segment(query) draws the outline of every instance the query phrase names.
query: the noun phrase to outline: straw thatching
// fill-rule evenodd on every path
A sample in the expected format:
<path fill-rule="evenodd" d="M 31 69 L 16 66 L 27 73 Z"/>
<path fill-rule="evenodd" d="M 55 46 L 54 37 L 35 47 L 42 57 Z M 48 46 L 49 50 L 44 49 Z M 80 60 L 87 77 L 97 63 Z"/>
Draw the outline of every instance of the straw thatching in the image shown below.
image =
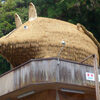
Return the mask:
<path fill-rule="evenodd" d="M 35 7 L 32 2 L 31 4 L 30 2 L 29 9 L 29 21 L 31 21 L 35 19 L 36 17 L 37 19 L 37 15 Z"/>
<path fill-rule="evenodd" d="M 38 58 L 42 58 L 57 57 L 60 50 L 62 46 L 61 42 L 63 39 L 66 43 L 65 47 L 62 52 L 60 58 L 71 60 L 79 62 L 83 60 L 86 56 L 87 57 L 92 54 L 96 54 L 99 62 L 99 51 L 98 53 L 99 48 L 98 46 L 89 35 L 87 35 L 81 28 L 81 32 L 77 27 L 78 26 L 67 22 L 49 18 L 45 18 L 33 16 L 33 18 L 34 20 L 30 20 L 23 24 L 22 25 L 7 36 L 2 37 L 0 40 L 0 52 L 14 67 L 25 62 L 26 61 L 33 58 L 33 59 Z M 89 59 L 89 60 L 84 63 L 88 64 L 93 65 L 93 59 Z M 95 39 L 93 35 L 91 36 Z M 32 19 L 32 16 L 30 14 L 31 18 Z"/>
<path fill-rule="evenodd" d="M 15 17 L 16 28 L 20 27 L 22 24 L 22 22 L 18 14 L 16 12 Z"/>

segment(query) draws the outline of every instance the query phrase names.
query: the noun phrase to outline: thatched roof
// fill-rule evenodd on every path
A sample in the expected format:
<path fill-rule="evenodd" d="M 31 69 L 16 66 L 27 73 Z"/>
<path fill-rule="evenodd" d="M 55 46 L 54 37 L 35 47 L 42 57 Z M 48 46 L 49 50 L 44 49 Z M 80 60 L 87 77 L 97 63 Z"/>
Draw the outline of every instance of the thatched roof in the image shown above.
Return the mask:
<path fill-rule="evenodd" d="M 57 57 L 61 47 L 62 47 L 61 41 L 64 40 L 66 43 L 64 50 L 62 52 L 60 57 L 69 60 L 78 61 L 78 62 L 82 60 L 86 57 L 92 54 L 96 54 L 99 62 L 99 58 L 98 47 L 94 41 L 81 29 L 81 30 L 82 31 L 78 30 L 77 25 L 72 24 L 67 22 L 55 19 L 39 17 L 37 17 L 36 11 L 33 11 L 34 8 L 30 8 L 31 12 L 35 13 L 34 14 L 34 16 L 30 15 L 30 11 L 29 14 L 29 21 L 21 25 L 20 23 L 21 21 L 18 23 L 17 28 L 17 29 L 12 32 L 8 35 L 1 38 L 0 41 L 0 53 L 14 66 L 16 66 L 30 59 L 35 58 L 44 58 L 53 57 Z M 93 62 L 92 59 L 90 59 L 86 62 L 84 63 L 89 64 L 91 64 L 92 66 Z M 33 4 L 31 4 L 31 7 L 32 7 Z M 94 35 L 93 38 L 95 39 Z"/>

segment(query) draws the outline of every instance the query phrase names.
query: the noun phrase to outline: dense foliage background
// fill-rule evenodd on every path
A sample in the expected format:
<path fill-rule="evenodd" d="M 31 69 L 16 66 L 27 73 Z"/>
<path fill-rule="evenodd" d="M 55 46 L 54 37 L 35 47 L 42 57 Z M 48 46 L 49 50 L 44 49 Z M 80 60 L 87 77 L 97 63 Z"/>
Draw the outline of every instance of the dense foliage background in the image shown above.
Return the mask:
<path fill-rule="evenodd" d="M 91 31 L 98 40 L 100 43 L 100 0 L 0 0 L 0 36 L 1 38 L 4 34 L 5 35 L 15 28 L 14 15 L 17 12 L 20 16 L 23 22 L 23 23 L 28 20 L 28 6 L 30 2 L 33 2 L 35 5 L 37 10 L 38 16 L 48 17 L 53 18 L 59 19 L 70 22 L 76 24 L 76 23 L 80 23 L 84 25 L 87 29 Z M 5 59 L 0 56 L 0 74 L 4 73 L 4 72 L 9 70 L 10 69 L 10 65 Z"/>

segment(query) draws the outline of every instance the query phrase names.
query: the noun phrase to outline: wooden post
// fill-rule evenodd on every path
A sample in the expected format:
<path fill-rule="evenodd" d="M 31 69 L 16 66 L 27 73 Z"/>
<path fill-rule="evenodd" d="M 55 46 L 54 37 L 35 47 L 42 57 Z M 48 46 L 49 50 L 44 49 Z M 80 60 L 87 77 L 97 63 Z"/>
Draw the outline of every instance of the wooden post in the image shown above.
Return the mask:
<path fill-rule="evenodd" d="M 58 90 L 56 90 L 56 100 L 60 100 Z"/>
<path fill-rule="evenodd" d="M 97 56 L 95 55 L 93 56 L 94 60 L 94 67 L 95 79 L 95 83 L 96 95 L 96 100 L 100 100 L 100 92 L 99 85 L 98 74 L 99 76 L 98 71 L 97 58 Z"/>

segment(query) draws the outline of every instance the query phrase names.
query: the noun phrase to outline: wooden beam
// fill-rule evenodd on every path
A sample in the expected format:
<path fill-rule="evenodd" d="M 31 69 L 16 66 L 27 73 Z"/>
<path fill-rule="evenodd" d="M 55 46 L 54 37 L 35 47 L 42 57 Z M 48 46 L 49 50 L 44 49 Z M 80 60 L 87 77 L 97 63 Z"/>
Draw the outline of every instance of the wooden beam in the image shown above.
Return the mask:
<path fill-rule="evenodd" d="M 89 59 L 90 58 L 94 56 L 95 55 L 91 55 L 89 56 L 79 63 L 82 63 Z"/>
<path fill-rule="evenodd" d="M 99 85 L 98 74 L 99 76 L 98 71 L 97 58 L 96 54 L 94 57 L 94 67 L 95 79 L 95 83 L 96 95 L 96 100 L 100 100 L 100 92 Z"/>

